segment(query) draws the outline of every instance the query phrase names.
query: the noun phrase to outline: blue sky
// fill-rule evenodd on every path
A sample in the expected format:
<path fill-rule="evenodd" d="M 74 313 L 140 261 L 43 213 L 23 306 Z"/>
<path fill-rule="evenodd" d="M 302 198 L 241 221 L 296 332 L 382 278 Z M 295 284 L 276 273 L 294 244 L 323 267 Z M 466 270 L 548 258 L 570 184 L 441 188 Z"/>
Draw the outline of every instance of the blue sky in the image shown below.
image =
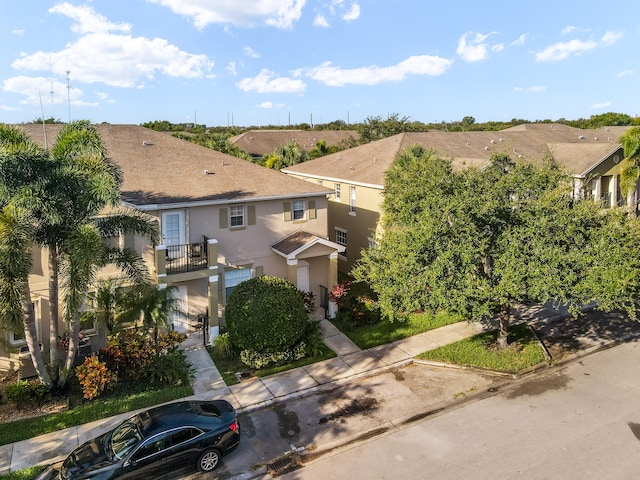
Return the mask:
<path fill-rule="evenodd" d="M 136 124 L 153 120 L 203 123 L 209 125 L 280 125 L 341 120 L 353 123 L 393 113 L 426 123 L 458 120 L 470 115 L 480 122 L 522 118 L 531 120 L 587 117 L 611 111 L 640 116 L 640 1 L 534 1 L 322 0 L 103 0 L 85 1 L 25 0 L 4 3 L 0 20 L 0 123 L 28 122 L 40 116 L 101 122 Z"/>

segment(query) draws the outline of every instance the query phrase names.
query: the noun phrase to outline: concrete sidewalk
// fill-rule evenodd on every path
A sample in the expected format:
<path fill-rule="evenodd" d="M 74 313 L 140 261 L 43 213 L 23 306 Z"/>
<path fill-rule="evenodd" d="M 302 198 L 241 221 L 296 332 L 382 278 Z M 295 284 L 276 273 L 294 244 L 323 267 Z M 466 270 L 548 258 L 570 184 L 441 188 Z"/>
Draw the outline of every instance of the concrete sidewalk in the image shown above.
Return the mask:
<path fill-rule="evenodd" d="M 202 342 L 202 337 L 194 334 L 181 345 L 196 372 L 192 384 L 195 395 L 187 398 L 204 400 L 225 398 L 239 411 L 248 411 L 264 407 L 287 398 L 306 395 L 320 389 L 348 383 L 357 379 L 411 363 L 415 355 L 477 334 L 487 330 L 482 324 L 461 322 L 366 350 L 361 350 L 328 320 L 322 320 L 323 335 L 326 344 L 336 353 L 338 357 L 262 378 L 250 378 L 230 387 L 225 384 Z M 0 447 L 0 474 L 43 463 L 50 464 L 62 460 L 73 448 L 87 440 L 109 430 L 134 413 L 131 412 Z M 555 318 L 566 316 L 565 312 L 542 306 L 526 306 L 515 315 L 515 322 L 519 319 L 528 321 Z"/>

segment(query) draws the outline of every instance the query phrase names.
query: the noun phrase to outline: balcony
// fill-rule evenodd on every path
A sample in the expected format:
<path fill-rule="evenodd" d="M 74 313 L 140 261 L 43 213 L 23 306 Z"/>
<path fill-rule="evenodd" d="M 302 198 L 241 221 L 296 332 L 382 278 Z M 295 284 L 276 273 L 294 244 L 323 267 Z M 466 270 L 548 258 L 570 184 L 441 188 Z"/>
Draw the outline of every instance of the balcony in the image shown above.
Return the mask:
<path fill-rule="evenodd" d="M 177 276 L 184 280 L 198 278 L 209 275 L 208 269 L 213 266 L 217 266 L 217 242 L 204 237 L 204 241 L 200 242 L 179 245 L 163 246 L 156 247 L 156 270 L 158 277 Z"/>

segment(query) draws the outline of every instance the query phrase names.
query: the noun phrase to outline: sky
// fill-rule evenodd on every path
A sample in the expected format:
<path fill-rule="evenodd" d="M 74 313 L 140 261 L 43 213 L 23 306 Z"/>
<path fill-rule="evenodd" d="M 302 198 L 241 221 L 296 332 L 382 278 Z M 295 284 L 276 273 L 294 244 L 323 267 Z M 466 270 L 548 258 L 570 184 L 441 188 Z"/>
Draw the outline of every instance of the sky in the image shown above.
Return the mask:
<path fill-rule="evenodd" d="M 393 114 L 423 123 L 456 121 L 471 115 L 477 122 L 584 118 L 608 112 L 640 115 L 640 3 L 636 0 L 551 0 L 470 1 L 391 0 L 24 0 L 5 2 L 0 13 L 0 123 L 19 123 L 52 117 L 63 121 L 87 119 L 95 123 L 138 124 L 155 120 L 223 126 L 253 126 L 327 123 L 338 119 L 352 124 Z"/>

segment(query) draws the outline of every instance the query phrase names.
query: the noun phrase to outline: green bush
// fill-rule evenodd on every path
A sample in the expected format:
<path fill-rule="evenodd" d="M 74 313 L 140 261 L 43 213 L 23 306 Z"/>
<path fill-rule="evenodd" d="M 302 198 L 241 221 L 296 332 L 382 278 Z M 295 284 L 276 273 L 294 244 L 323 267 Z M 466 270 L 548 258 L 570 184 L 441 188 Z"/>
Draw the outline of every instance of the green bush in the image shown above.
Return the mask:
<path fill-rule="evenodd" d="M 309 320 L 302 294 L 290 283 L 277 277 L 261 276 L 243 282 L 236 287 L 230 297 L 225 312 L 225 319 L 231 342 L 234 346 L 242 350 L 250 350 L 263 353 L 276 353 L 290 350 L 302 340 L 307 330 Z"/>
<path fill-rule="evenodd" d="M 243 363 L 251 368 L 260 369 L 269 366 L 286 364 L 301 359 L 307 355 L 307 348 L 306 343 L 302 342 L 292 349 L 280 352 L 268 353 L 260 352 L 253 350 L 243 350 L 240 354 L 240 358 Z"/>
<path fill-rule="evenodd" d="M 217 336 L 214 341 L 213 349 L 215 353 L 218 357 L 223 358 L 229 359 L 234 357 L 234 350 L 228 332 L 226 332 Z"/>
<path fill-rule="evenodd" d="M 116 383 L 117 379 L 115 374 L 108 369 L 105 362 L 99 360 L 97 356 L 93 355 L 88 357 L 84 360 L 83 364 L 76 367 L 76 374 L 82 388 L 84 398 L 91 400 L 98 397 L 106 390 Z"/>
<path fill-rule="evenodd" d="M 19 408 L 26 404 L 31 404 L 35 403 L 40 404 L 50 399 L 50 392 L 45 385 L 39 382 L 31 382 L 24 380 L 9 385 L 6 389 L 5 393 L 8 401 L 12 403 Z"/>

